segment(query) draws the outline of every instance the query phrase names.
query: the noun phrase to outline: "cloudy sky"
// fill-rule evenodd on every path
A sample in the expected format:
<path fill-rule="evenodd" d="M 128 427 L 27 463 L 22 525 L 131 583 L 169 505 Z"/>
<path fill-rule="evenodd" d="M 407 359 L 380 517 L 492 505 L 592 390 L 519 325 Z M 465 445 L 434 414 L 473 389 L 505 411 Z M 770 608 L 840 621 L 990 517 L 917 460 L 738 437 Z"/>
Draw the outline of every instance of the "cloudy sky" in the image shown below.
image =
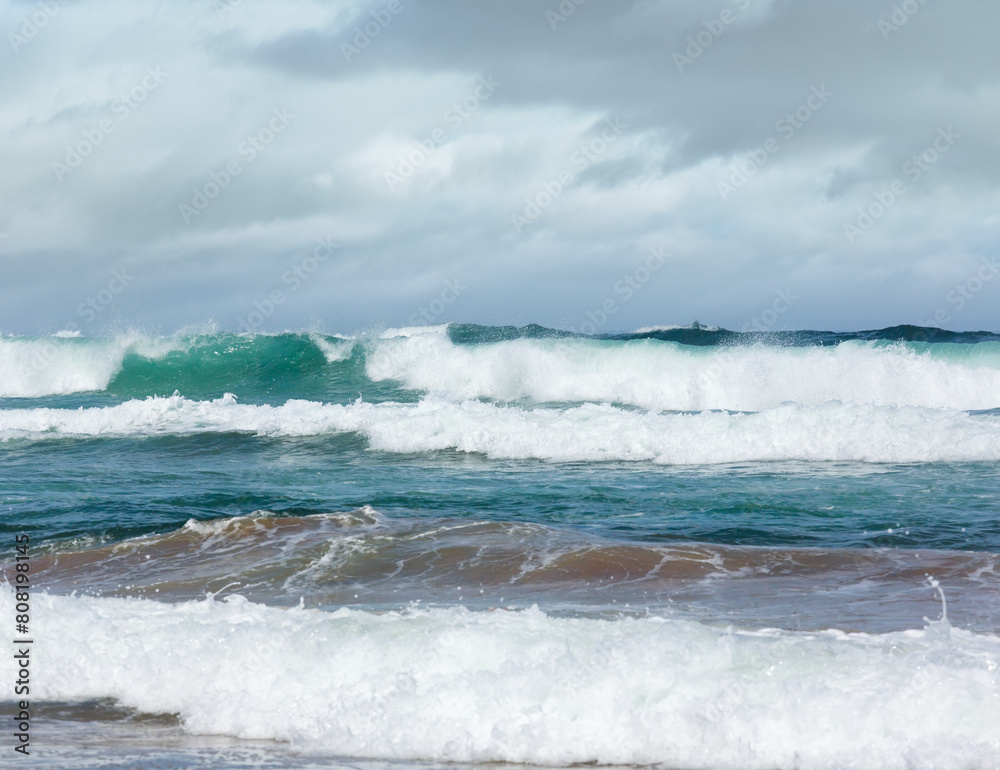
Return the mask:
<path fill-rule="evenodd" d="M 755 323 L 780 328 L 856 329 L 932 322 L 949 329 L 1000 329 L 1000 58 L 995 51 L 1000 5 L 984 0 L 574 0 L 470 2 L 466 0 L 232 0 L 177 2 L 78 0 L 0 0 L 0 332 L 31 335 L 69 328 L 96 335 L 131 329 L 163 333 L 212 322 L 221 328 L 359 330 L 434 320 L 608 330 L 698 321 L 739 329 Z"/>

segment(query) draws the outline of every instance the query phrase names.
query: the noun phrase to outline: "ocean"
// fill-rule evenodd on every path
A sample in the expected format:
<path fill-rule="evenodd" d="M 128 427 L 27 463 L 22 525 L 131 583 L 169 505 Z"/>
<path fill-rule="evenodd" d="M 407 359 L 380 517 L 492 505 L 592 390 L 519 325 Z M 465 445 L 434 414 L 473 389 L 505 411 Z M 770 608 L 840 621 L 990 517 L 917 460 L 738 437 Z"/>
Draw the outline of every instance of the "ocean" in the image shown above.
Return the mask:
<path fill-rule="evenodd" d="M 351 767 L 367 770 L 496 764 L 757 768 L 1000 768 L 1000 335 L 901 326 L 868 332 L 734 332 L 694 324 L 588 337 L 547 328 L 448 324 L 344 335 L 318 333 L 236 334 L 205 327 L 166 335 L 0 337 L 0 531 L 3 537 L 0 615 L 8 650 L 1 658 L 4 767 Z"/>

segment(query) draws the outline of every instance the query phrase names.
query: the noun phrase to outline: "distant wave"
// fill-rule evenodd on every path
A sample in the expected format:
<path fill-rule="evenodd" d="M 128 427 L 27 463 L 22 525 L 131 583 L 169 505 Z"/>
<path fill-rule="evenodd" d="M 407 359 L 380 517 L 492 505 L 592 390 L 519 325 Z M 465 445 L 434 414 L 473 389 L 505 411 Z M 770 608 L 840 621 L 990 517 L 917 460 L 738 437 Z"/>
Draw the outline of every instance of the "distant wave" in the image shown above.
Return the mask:
<path fill-rule="evenodd" d="M 1000 337 L 988 333 L 962 334 L 906 327 L 847 335 L 807 332 L 767 335 L 740 334 L 697 326 L 590 338 L 540 327 L 442 326 L 392 330 L 356 337 L 290 333 L 277 335 L 219 333 L 150 338 L 132 334 L 116 338 L 0 338 L 0 398 L 33 398 L 80 393 L 107 393 L 124 399 L 174 393 L 215 396 L 234 391 L 245 400 L 307 398 L 347 402 L 361 394 L 369 400 L 411 400 L 426 392 L 455 401 L 484 398 L 505 402 L 556 403 L 610 403 L 656 410 L 763 410 L 788 402 L 814 406 L 828 402 L 963 409 L 993 409 L 1000 405 Z M 916 342 L 917 332 L 928 332 L 936 342 Z"/>
<path fill-rule="evenodd" d="M 458 345 L 443 335 L 414 338 L 382 340 L 367 358 L 366 373 L 371 380 L 396 380 L 409 389 L 431 392 L 456 400 L 484 397 L 503 401 L 615 403 L 657 410 L 690 411 L 708 409 L 761 410 L 789 402 L 813 406 L 833 401 L 890 406 L 917 406 L 964 409 L 990 409 L 1000 406 L 1000 343 L 914 347 L 905 343 L 845 342 L 835 346 L 776 347 L 763 344 L 699 347 L 652 339 L 616 340 L 523 338 L 496 343 Z"/>
<path fill-rule="evenodd" d="M 588 338 L 616 341 L 628 341 L 642 339 L 654 339 L 688 345 L 709 346 L 758 343 L 782 346 L 834 345 L 851 341 L 909 342 L 921 343 L 955 343 L 1000 342 L 1000 334 L 988 331 L 966 332 L 953 332 L 937 328 L 908 325 L 901 325 L 875 330 L 850 332 L 814 331 L 777 331 L 759 330 L 735 331 L 715 326 L 706 326 L 696 322 L 686 326 L 662 325 L 645 327 L 631 332 L 596 334 Z M 453 341 L 464 343 L 488 343 L 516 339 L 541 339 L 587 336 L 571 332 L 549 329 L 538 325 L 493 327 L 470 324 L 450 324 L 449 334 Z"/>

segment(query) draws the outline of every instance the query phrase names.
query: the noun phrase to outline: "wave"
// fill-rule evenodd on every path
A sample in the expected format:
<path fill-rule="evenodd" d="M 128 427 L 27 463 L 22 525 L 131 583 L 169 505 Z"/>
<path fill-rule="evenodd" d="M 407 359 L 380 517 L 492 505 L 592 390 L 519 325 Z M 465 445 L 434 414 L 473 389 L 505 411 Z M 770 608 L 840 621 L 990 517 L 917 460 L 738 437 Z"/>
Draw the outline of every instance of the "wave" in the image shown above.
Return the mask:
<path fill-rule="evenodd" d="M 763 330 L 735 331 L 716 326 L 706 326 L 696 321 L 688 325 L 657 325 L 644 327 L 630 332 L 588 335 L 548 328 L 533 324 L 522 327 L 506 326 L 498 327 L 469 324 L 450 324 L 448 330 L 451 340 L 463 343 L 491 343 L 516 339 L 576 338 L 621 341 L 652 339 L 696 346 L 763 344 L 778 346 L 828 346 L 850 341 L 880 341 L 924 343 L 959 343 L 1000 342 L 1000 334 L 987 331 L 954 332 L 932 327 L 901 325 L 875 330 L 843 332 L 804 330 L 798 331 L 775 331 Z"/>
<path fill-rule="evenodd" d="M 179 395 L 128 401 L 115 406 L 72 409 L 36 408 L 0 410 L 0 440 L 180 435 L 202 433 L 242 433 L 264 437 L 295 437 L 350 433 L 363 434 L 372 450 L 399 453 L 420 453 L 447 450 L 480 454 L 496 459 L 534 459 L 562 462 L 639 461 L 670 465 L 800 460 L 891 463 L 999 461 L 1000 457 L 1000 416 L 995 412 L 976 414 L 953 410 L 830 403 L 815 408 L 791 404 L 755 413 L 706 412 L 664 414 L 591 404 L 563 409 L 541 408 L 528 409 L 470 401 L 456 403 L 426 399 L 416 403 L 354 403 L 345 405 L 291 400 L 280 406 L 239 404 L 232 393 L 212 401 L 189 400 Z"/>
<path fill-rule="evenodd" d="M 789 402 L 815 406 L 832 400 L 874 405 L 991 409 L 1000 406 L 1000 342 L 983 332 L 959 345 L 953 332 L 946 343 L 886 342 L 873 333 L 856 333 L 829 345 L 797 331 L 794 338 L 740 334 L 698 326 L 592 338 L 538 327 L 484 327 L 443 325 L 390 330 L 353 337 L 313 333 L 259 334 L 206 333 L 157 338 L 128 335 L 117 338 L 0 338 L 0 398 L 35 398 L 82 393 L 104 393 L 121 399 L 173 393 L 214 397 L 228 391 L 256 401 L 308 398 L 346 402 L 361 393 L 369 400 L 410 400 L 425 392 L 455 401 L 484 398 L 507 402 L 610 403 L 656 410 L 694 411 L 704 409 L 761 410 Z"/>
<path fill-rule="evenodd" d="M 981 552 L 827 548 L 730 546 L 683 542 L 661 543 L 597 535 L 532 523 L 478 520 L 473 518 L 387 517 L 369 507 L 348 512 L 282 516 L 266 511 L 213 521 L 190 521 L 178 530 L 100 545 L 71 542 L 53 543 L 31 563 L 35 582 L 56 593 L 82 592 L 89 595 L 143 597 L 175 602 L 234 592 L 254 601 L 280 605 L 405 607 L 412 602 L 486 608 L 538 605 L 592 615 L 612 609 L 630 612 L 685 610 L 685 617 L 719 617 L 751 627 L 792 625 L 795 629 L 841 627 L 880 631 L 903 630 L 928 613 L 932 597 L 922 584 L 929 573 L 948 587 L 953 613 L 965 626 L 985 630 L 997 628 L 996 593 L 1000 586 L 996 554 Z M 0 573 L 13 580 L 12 563 Z M 795 586 L 795 601 L 789 602 L 788 587 Z"/>
<path fill-rule="evenodd" d="M 616 403 L 657 410 L 693 411 L 706 409 L 763 410 L 787 402 L 810 405 L 836 401 L 893 406 L 949 407 L 959 409 L 988 409 L 1000 406 L 1000 344 L 938 346 L 934 351 L 897 344 L 846 342 L 834 347 L 774 347 L 762 346 L 703 348 L 651 340 L 617 341 L 582 339 L 521 339 L 486 345 L 457 345 L 444 335 L 427 335 L 416 338 L 384 340 L 367 360 L 366 373 L 373 381 L 394 380 L 411 389 L 433 393 L 455 400 L 486 398 L 505 401 Z"/>
<path fill-rule="evenodd" d="M 41 700 L 77 701 L 108 697 L 145 713 L 178 713 L 187 732 L 287 741 L 300 750 L 376 759 L 574 764 L 665 765 L 690 768 L 993 767 L 1000 747 L 996 694 L 1000 687 L 1000 638 L 951 628 L 945 620 L 920 630 L 883 634 L 724 629 L 667 617 L 606 619 L 555 617 L 538 610 L 474 612 L 461 608 L 391 611 L 280 609 L 253 603 L 240 596 L 170 604 L 147 600 L 35 595 L 32 602 L 32 696 Z M 17 678 L 13 656 L 0 657 L 0 677 L 9 682 Z M 1 586 L 0 615 L 14 615 L 14 592 Z"/>
<path fill-rule="evenodd" d="M 0 397 L 30 398 L 58 394 L 104 390 L 121 367 L 121 363 L 128 351 L 135 346 L 135 340 L 127 338 L 104 340 L 93 342 L 78 337 L 57 336 L 44 339 L 20 338 L 0 338 Z"/>
<path fill-rule="evenodd" d="M 349 360 L 354 348 L 354 341 L 314 334 L 289 334 L 275 335 L 222 333 L 152 338 L 133 334 L 115 338 L 68 337 L 39 339 L 19 338 L 0 338 L 0 398 L 27 398 L 107 391 L 115 395 L 160 394 L 181 390 L 197 392 L 222 392 L 236 385 L 261 394 L 308 386 L 309 380 L 325 376 L 328 365 Z"/>

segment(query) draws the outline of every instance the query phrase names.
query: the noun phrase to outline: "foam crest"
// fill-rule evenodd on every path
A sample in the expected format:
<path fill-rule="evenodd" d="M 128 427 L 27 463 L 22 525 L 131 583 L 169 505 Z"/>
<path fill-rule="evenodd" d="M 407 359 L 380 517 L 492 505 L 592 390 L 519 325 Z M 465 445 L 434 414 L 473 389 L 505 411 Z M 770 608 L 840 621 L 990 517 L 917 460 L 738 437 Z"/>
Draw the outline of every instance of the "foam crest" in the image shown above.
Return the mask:
<path fill-rule="evenodd" d="M 309 335 L 310 339 L 320 349 L 328 363 L 337 363 L 348 359 L 352 356 L 355 341 L 337 336 L 329 337 L 314 333 Z"/>
<path fill-rule="evenodd" d="M 460 403 L 426 400 L 413 404 L 356 402 L 346 405 L 291 400 L 280 406 L 238 404 L 232 393 L 212 401 L 195 401 L 178 396 L 128 401 L 116 406 L 72 410 L 47 408 L 0 410 L 0 439 L 45 439 L 59 437 L 128 436 L 239 432 L 263 436 L 307 436 L 350 432 L 364 434 L 373 450 L 412 453 L 454 450 L 507 459 L 536 459 L 563 462 L 602 461 L 642 461 L 669 465 L 793 460 L 891 463 L 1000 461 L 1000 415 L 909 407 L 897 408 L 833 403 L 815 407 L 790 404 L 756 413 L 705 412 L 690 414 L 660 414 L 591 404 L 565 409 L 524 409 L 472 401 Z"/>
<path fill-rule="evenodd" d="M 449 324 L 435 324 L 431 325 L 423 325 L 393 328 L 383 330 L 378 336 L 382 339 L 407 338 L 420 337 L 439 337 L 446 338 L 448 332 Z"/>
<path fill-rule="evenodd" d="M 381 334 L 350 338 L 310 333 L 236 334 L 190 329 L 165 338 L 130 334 L 114 338 L 56 337 L 0 339 L 0 397 L 29 398 L 113 389 L 139 396 L 195 386 L 208 393 L 255 388 L 284 390 L 287 396 L 299 395 L 302 384 L 335 383 L 354 368 L 344 363 L 363 348 L 367 378 L 377 382 L 392 381 L 454 401 L 485 398 L 516 403 L 614 403 L 652 410 L 690 411 L 717 409 L 759 411 L 790 402 L 811 406 L 833 401 L 857 404 L 984 410 L 1000 407 L 1000 342 L 890 343 L 853 340 L 826 346 L 777 347 L 773 345 L 684 344 L 660 339 L 595 339 L 564 336 L 540 327 L 527 329 L 499 328 L 472 329 L 435 325 L 385 330 Z M 317 368 L 318 351 L 329 367 Z"/>
<path fill-rule="evenodd" d="M 655 617 L 627 619 L 557 618 L 537 610 L 472 612 L 460 608 L 387 612 L 267 608 L 238 597 L 173 604 L 141 600 L 36 595 L 33 600 L 32 695 L 44 700 L 83 700 L 108 697 L 144 712 L 179 714 L 187 732 L 290 741 L 296 749 L 346 756 L 406 760 L 511 762 L 561 766 L 582 763 L 712 768 L 992 768 L 1000 749 L 1000 638 L 952 629 L 926 629 L 880 635 L 723 630 L 684 620 Z M 0 614 L 9 618 L 14 610 L 10 587 L 0 587 Z M 0 657 L 0 678 L 14 681 L 14 658 Z"/>
<path fill-rule="evenodd" d="M 234 516 L 208 521 L 188 520 L 181 529 L 181 534 L 194 534 L 210 539 L 218 537 L 225 538 L 238 538 L 251 534 L 263 533 L 267 538 L 272 537 L 278 528 L 293 526 L 301 526 L 302 521 L 320 525 L 330 523 L 337 527 L 347 527 L 379 524 L 384 521 L 383 515 L 370 506 L 364 506 L 351 512 L 315 514 L 310 517 L 299 518 L 291 517 L 276 517 L 272 511 L 256 511 L 247 516 Z M 153 538 L 140 538 L 126 543 L 137 543 L 145 540 L 168 539 L 173 535 L 160 535 Z M 115 549 L 123 546 L 116 544 Z"/>
<path fill-rule="evenodd" d="M 181 336 L 160 338 L 129 334 L 114 338 L 82 338 L 78 332 L 60 332 L 48 338 L 0 338 L 0 398 L 33 398 L 104 390 L 121 370 L 127 355 L 134 354 L 150 359 L 157 359 L 188 345 Z"/>
<path fill-rule="evenodd" d="M 48 339 L 0 338 L 0 397 L 33 397 L 91 391 L 104 389 L 120 369 L 128 347 L 127 342 L 81 345 L 76 337 L 56 336 Z"/>
<path fill-rule="evenodd" d="M 657 325 L 641 327 L 632 331 L 631 334 L 639 335 L 657 332 L 661 332 L 681 330 L 700 330 L 712 332 L 720 331 L 720 327 L 716 326 L 704 326 L 696 322 L 695 323 L 686 325 Z"/>
<path fill-rule="evenodd" d="M 458 405 L 424 402 L 412 408 L 398 407 L 393 420 L 367 420 L 360 430 L 368 436 L 372 448 L 398 452 L 420 452 L 449 449 L 483 454 L 491 458 L 536 459 L 564 462 L 599 461 L 644 461 L 668 465 L 792 460 L 881 462 L 886 463 L 1000 460 L 1000 419 L 951 411 L 828 404 L 817 408 L 788 405 L 754 414 L 707 412 L 692 414 L 645 413 L 589 404 L 564 410 L 544 409 L 527 410 L 469 402 Z"/>
<path fill-rule="evenodd" d="M 521 339 L 482 345 L 455 345 L 445 335 L 424 335 L 405 339 L 383 339 L 367 364 L 367 375 L 374 380 L 398 380 L 409 386 L 460 401 L 484 397 L 506 401 L 619 403 L 657 410 L 693 411 L 706 409 L 763 410 L 787 402 L 815 405 L 836 401 L 887 406 L 948 407 L 958 409 L 988 409 L 1000 406 L 1000 348 L 994 343 L 936 346 L 935 352 L 919 351 L 912 345 L 847 342 L 831 347 L 771 347 L 767 346 L 699 347 L 655 340 L 616 341 L 583 339 Z"/>

